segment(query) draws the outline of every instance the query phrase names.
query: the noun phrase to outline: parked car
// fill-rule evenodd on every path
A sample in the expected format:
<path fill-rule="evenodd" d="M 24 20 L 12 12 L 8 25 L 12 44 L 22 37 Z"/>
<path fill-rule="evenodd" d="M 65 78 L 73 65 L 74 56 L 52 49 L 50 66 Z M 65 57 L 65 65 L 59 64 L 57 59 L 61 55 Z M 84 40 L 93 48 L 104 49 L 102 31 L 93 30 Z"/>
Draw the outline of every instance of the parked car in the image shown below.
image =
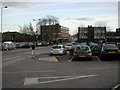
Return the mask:
<path fill-rule="evenodd" d="M 32 44 L 33 43 L 22 43 L 22 48 L 30 48 Z"/>
<path fill-rule="evenodd" d="M 87 45 L 81 45 L 77 47 L 74 54 L 74 59 L 78 59 L 79 60 L 83 58 L 85 58 L 87 61 L 87 59 L 92 60 L 92 52 L 89 46 Z"/>
<path fill-rule="evenodd" d="M 2 49 L 2 43 L 0 43 L 0 52 Z"/>
<path fill-rule="evenodd" d="M 102 60 L 108 58 L 114 58 L 119 57 L 120 59 L 120 51 L 116 45 L 117 44 L 104 44 L 101 50 L 100 55 L 100 59 Z"/>
<path fill-rule="evenodd" d="M 74 55 L 74 52 L 77 50 L 75 49 L 81 45 L 73 45 L 70 50 L 70 55 Z"/>
<path fill-rule="evenodd" d="M 66 50 L 64 46 L 65 45 L 54 45 L 54 47 L 53 45 L 51 49 L 50 52 L 51 50 L 51 55 L 54 54 L 62 54 L 62 55 L 66 54 Z"/>
<path fill-rule="evenodd" d="M 71 48 L 73 44 L 71 43 L 67 43 L 65 46 L 65 47 L 68 52 Z"/>
<path fill-rule="evenodd" d="M 117 46 L 120 50 L 120 43 L 117 43 Z"/>
<path fill-rule="evenodd" d="M 39 42 L 38 41 L 37 46 L 42 46 L 42 44 L 43 43 Z"/>
<path fill-rule="evenodd" d="M 2 50 L 9 50 L 16 49 L 16 45 L 14 43 L 10 42 L 4 42 L 2 45 Z"/>
<path fill-rule="evenodd" d="M 100 46 L 96 44 L 92 45 L 91 44 L 90 48 L 92 52 L 92 55 L 99 55 L 100 54 L 100 50 L 101 50 Z"/>
<path fill-rule="evenodd" d="M 22 48 L 23 44 L 21 43 L 16 43 L 16 48 Z"/>

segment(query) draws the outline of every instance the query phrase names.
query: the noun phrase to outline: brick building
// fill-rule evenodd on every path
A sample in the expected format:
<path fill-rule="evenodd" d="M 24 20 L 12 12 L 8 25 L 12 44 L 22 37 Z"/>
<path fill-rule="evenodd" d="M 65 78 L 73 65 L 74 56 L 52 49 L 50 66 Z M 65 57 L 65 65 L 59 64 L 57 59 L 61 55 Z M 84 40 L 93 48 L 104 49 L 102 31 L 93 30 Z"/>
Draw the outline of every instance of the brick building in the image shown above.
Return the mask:
<path fill-rule="evenodd" d="M 100 40 L 105 40 L 106 38 L 106 27 L 95 27 L 90 26 L 86 27 L 78 27 L 78 41 L 83 41 L 88 42 Z"/>
<path fill-rule="evenodd" d="M 2 42 L 6 41 L 19 42 L 31 42 L 35 41 L 35 36 L 33 35 L 24 34 L 17 32 L 5 32 L 3 33 L 2 34 Z"/>
<path fill-rule="evenodd" d="M 120 42 L 120 28 L 118 28 L 117 27 L 116 32 L 107 32 L 107 41 L 118 42 Z"/>
<path fill-rule="evenodd" d="M 42 41 L 51 41 L 60 40 L 58 41 L 68 40 L 69 38 L 69 28 L 61 26 L 62 25 L 57 24 L 55 25 L 53 25 L 41 26 L 41 37 Z"/>

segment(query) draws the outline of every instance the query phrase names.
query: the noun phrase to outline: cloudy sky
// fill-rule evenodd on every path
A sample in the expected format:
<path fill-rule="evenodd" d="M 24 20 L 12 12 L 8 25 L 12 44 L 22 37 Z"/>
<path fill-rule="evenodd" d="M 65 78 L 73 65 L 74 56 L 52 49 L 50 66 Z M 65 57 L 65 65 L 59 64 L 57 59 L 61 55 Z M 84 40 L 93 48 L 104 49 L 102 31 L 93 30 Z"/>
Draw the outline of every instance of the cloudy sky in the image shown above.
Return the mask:
<path fill-rule="evenodd" d="M 28 2 L 17 2 L 21 0 L 15 0 L 11 1 L 4 0 L 4 2 L 2 2 L 2 5 L 7 5 L 8 7 L 6 10 L 4 7 L 3 14 L 3 32 L 10 31 L 19 31 L 19 26 L 23 26 L 24 24 L 28 24 L 31 22 L 34 27 L 35 25 L 35 21 L 32 20 L 34 19 L 38 19 L 46 17 L 48 15 L 52 15 L 58 17 L 60 25 L 67 27 L 70 29 L 70 34 L 74 34 L 77 32 L 77 28 L 82 25 L 86 26 L 91 25 L 96 25 L 96 23 L 103 23 L 105 24 L 113 30 L 111 31 L 115 31 L 116 28 L 118 28 L 118 2 L 108 2 L 110 1 L 104 2 L 76 2 L 78 1 L 72 2 L 51 2 L 45 1 L 47 2 L 37 2 L 40 0 L 32 0 L 27 0 Z M 28 1 L 32 1 L 30 2 Z"/>

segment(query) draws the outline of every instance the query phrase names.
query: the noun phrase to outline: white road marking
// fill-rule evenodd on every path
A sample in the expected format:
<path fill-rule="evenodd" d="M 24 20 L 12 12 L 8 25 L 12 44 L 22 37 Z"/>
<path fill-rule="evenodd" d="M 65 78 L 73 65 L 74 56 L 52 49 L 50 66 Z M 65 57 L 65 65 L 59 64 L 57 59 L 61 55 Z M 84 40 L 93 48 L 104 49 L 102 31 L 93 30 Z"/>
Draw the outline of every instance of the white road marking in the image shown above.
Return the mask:
<path fill-rule="evenodd" d="M 33 73 L 46 72 L 55 72 L 57 70 L 48 70 L 44 71 L 27 71 L 15 72 L 1 72 L 3 73 L 7 73 L 5 74 L 10 73 L 8 74 L 12 73 L 10 74 L 16 73 L 14 74 L 19 73 Z"/>
<path fill-rule="evenodd" d="M 22 56 L 15 56 L 17 57 L 5 58 L 6 59 L 2 58 L 5 60 L 8 60 L 18 58 Z"/>
<path fill-rule="evenodd" d="M 118 69 L 118 67 L 99 67 L 97 68 L 87 68 L 90 69 L 112 69 L 110 68 Z"/>
<path fill-rule="evenodd" d="M 100 74 L 97 74 L 93 75 L 89 75 L 75 76 L 66 76 L 52 77 L 45 77 L 31 78 L 25 78 L 24 85 L 28 85 L 41 84 L 49 83 L 63 81 L 72 80 L 77 79 L 91 77 L 98 76 Z M 65 78 L 63 79 L 52 80 L 39 82 L 38 83 L 38 79 L 45 79 L 49 78 L 47 79 L 52 78 Z"/>
<path fill-rule="evenodd" d="M 120 84 L 117 85 L 110 90 L 117 90 L 118 87 L 120 87 Z"/>
<path fill-rule="evenodd" d="M 73 77 L 77 77 L 75 76 L 59 76 L 57 77 L 38 77 L 38 79 L 47 79 L 54 78 L 52 79 L 59 78 L 64 78 Z"/>
<path fill-rule="evenodd" d="M 99 62 L 102 62 L 98 57 L 97 55 L 96 57 Z"/>
<path fill-rule="evenodd" d="M 31 85 L 39 83 L 38 82 L 38 78 L 28 78 L 30 79 L 26 78 L 25 79 L 24 85 Z"/>

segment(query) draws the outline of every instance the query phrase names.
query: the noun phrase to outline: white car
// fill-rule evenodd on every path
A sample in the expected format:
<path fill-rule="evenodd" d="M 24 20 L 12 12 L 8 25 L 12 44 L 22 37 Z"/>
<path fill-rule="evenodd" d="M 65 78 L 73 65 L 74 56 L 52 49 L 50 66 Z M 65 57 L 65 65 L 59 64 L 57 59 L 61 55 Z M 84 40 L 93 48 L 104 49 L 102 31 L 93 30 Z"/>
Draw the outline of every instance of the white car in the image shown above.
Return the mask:
<path fill-rule="evenodd" d="M 64 46 L 65 45 L 54 45 L 53 47 L 52 45 L 51 51 L 51 55 L 54 54 L 62 54 L 62 55 L 66 54 L 66 50 Z"/>
<path fill-rule="evenodd" d="M 66 50 L 69 51 L 73 45 L 72 43 L 67 43 L 65 46 Z"/>

